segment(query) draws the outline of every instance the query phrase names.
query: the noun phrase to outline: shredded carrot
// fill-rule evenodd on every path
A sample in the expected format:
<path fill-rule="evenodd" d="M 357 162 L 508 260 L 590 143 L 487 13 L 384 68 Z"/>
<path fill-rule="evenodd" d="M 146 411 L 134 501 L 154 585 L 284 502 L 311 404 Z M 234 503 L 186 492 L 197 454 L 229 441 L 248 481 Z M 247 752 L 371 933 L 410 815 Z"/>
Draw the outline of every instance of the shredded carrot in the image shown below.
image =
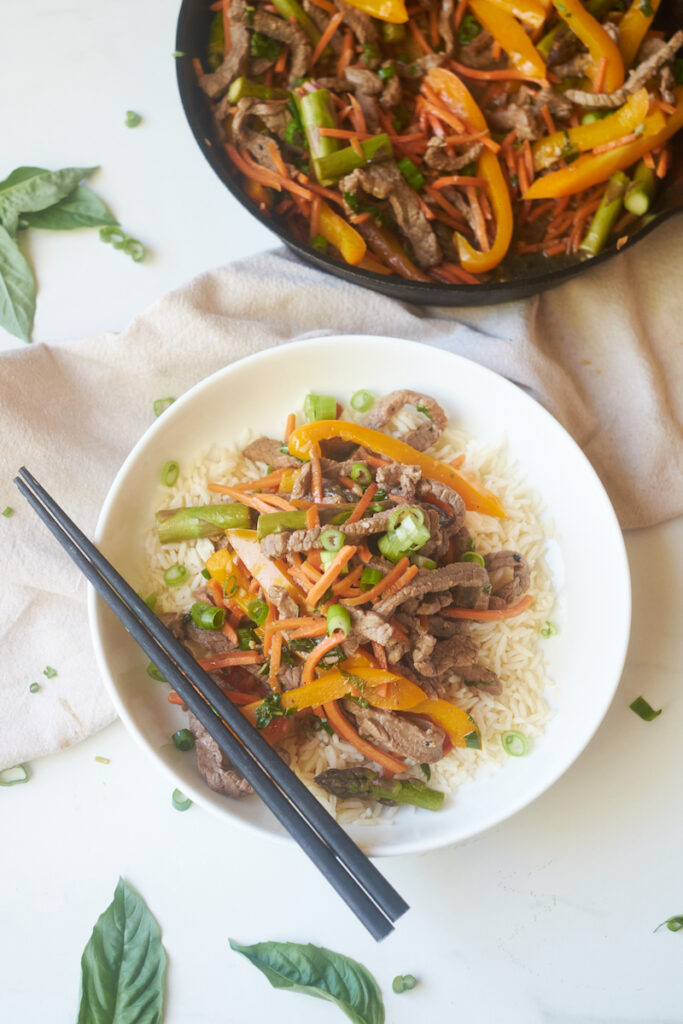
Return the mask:
<path fill-rule="evenodd" d="M 314 616 L 303 616 L 305 617 L 277 619 L 267 624 L 264 628 L 264 637 L 275 633 L 282 630 L 299 630 L 311 627 L 316 627 L 324 623 L 326 626 L 326 619 Z"/>
<path fill-rule="evenodd" d="M 364 153 L 360 142 L 357 136 L 353 136 L 350 140 L 351 146 L 359 157 L 363 160 L 365 160 Z"/>
<path fill-rule="evenodd" d="M 639 136 L 634 132 L 633 132 L 621 137 L 594 147 L 592 151 L 595 155 L 610 151 L 615 148 L 619 148 L 637 140 Z"/>
<path fill-rule="evenodd" d="M 209 592 L 216 607 L 221 608 L 225 608 L 222 586 L 216 579 L 209 579 L 206 584 L 206 588 Z"/>
<path fill-rule="evenodd" d="M 382 466 L 390 465 L 390 460 L 384 459 L 378 456 L 370 454 L 365 454 L 364 461 L 370 466 L 374 468 L 378 468 Z"/>
<path fill-rule="evenodd" d="M 349 99 L 352 109 L 350 116 L 350 118 L 356 130 L 362 133 L 367 133 L 367 126 L 364 114 L 356 98 L 351 94 L 349 94 Z"/>
<path fill-rule="evenodd" d="M 414 19 L 410 19 L 408 23 L 408 28 L 419 47 L 423 50 L 425 54 L 433 55 L 434 51 L 427 42 Z"/>
<path fill-rule="evenodd" d="M 462 21 L 468 5 L 468 0 L 458 0 L 458 4 L 455 12 L 454 23 L 456 30 L 460 27 Z"/>
<path fill-rule="evenodd" d="M 317 605 L 320 600 L 329 588 L 336 580 L 344 567 L 350 560 L 357 550 L 357 547 L 352 545 L 344 545 L 336 555 L 320 579 L 309 592 L 307 596 L 307 602 L 310 607 Z"/>
<path fill-rule="evenodd" d="M 548 130 L 548 134 L 554 134 L 556 129 L 551 113 L 547 104 L 543 104 L 540 110 L 541 115 Z"/>
<path fill-rule="evenodd" d="M 278 672 L 280 667 L 283 639 L 283 633 L 279 632 L 273 635 L 270 652 L 270 662 L 268 676 L 268 682 L 271 688 L 275 692 L 279 692 L 281 689 L 278 678 Z"/>
<path fill-rule="evenodd" d="M 643 155 L 643 161 L 648 168 L 655 171 L 655 163 L 652 155 L 649 151 Z"/>
<path fill-rule="evenodd" d="M 267 492 L 263 492 L 260 496 L 260 500 L 271 506 L 287 511 L 291 511 L 294 510 L 294 506 L 286 499 L 283 496 Z"/>
<path fill-rule="evenodd" d="M 398 580 L 410 565 L 408 558 L 404 555 L 399 561 L 393 569 L 382 578 L 375 586 L 368 590 L 361 597 L 350 599 L 343 602 L 349 606 L 353 606 L 375 600 L 382 594 L 397 580 Z"/>
<path fill-rule="evenodd" d="M 417 565 L 410 565 L 402 574 L 402 575 L 389 586 L 380 597 L 384 598 L 392 596 L 397 593 L 409 582 L 416 576 L 419 571 Z"/>
<path fill-rule="evenodd" d="M 490 247 L 483 213 L 476 189 L 471 186 L 467 186 L 466 191 L 473 216 L 476 234 L 480 249 L 483 252 L 489 251 Z"/>
<path fill-rule="evenodd" d="M 593 84 L 593 92 L 598 93 L 602 93 L 604 88 L 605 78 L 607 69 L 608 61 L 607 57 L 604 56 L 599 59 Z"/>
<path fill-rule="evenodd" d="M 534 164 L 530 141 L 527 138 L 523 143 L 521 151 L 523 155 L 528 179 L 530 184 L 533 183 L 535 174 L 534 169 Z"/>
<path fill-rule="evenodd" d="M 304 664 L 301 679 L 302 684 L 311 683 L 314 677 L 314 670 L 320 661 L 329 651 L 343 643 L 346 638 L 346 634 L 341 630 L 336 630 L 333 634 L 316 646 L 309 654 Z"/>
<path fill-rule="evenodd" d="M 273 68 L 275 74 L 282 74 L 285 69 L 289 52 L 288 46 L 284 46 Z"/>
<path fill-rule="evenodd" d="M 430 493 L 424 495 L 424 500 L 428 503 L 438 508 L 450 517 L 453 517 L 453 510 L 451 505 L 443 501 L 432 494 Z"/>
<path fill-rule="evenodd" d="M 435 48 L 440 45 L 440 37 L 438 17 L 438 10 L 436 0 L 433 0 L 429 12 L 429 30 L 431 46 Z"/>
<path fill-rule="evenodd" d="M 349 476 L 340 475 L 339 478 L 340 483 L 342 483 L 346 489 L 352 491 L 357 494 L 362 495 L 362 490 L 359 485 L 353 481 Z"/>
<path fill-rule="evenodd" d="M 322 573 L 318 570 L 310 563 L 307 561 L 302 564 L 301 570 L 304 574 L 312 583 L 316 583 L 321 577 Z"/>
<path fill-rule="evenodd" d="M 459 63 L 451 59 L 449 63 L 454 71 L 463 77 L 486 81 L 491 80 L 505 80 L 505 79 L 531 82 L 545 86 L 549 86 L 548 79 L 542 78 L 537 78 L 526 75 L 512 68 L 508 68 L 488 71 L 476 69 Z"/>
<path fill-rule="evenodd" d="M 390 624 L 392 627 L 394 638 L 400 641 L 409 641 L 409 635 L 406 629 L 399 623 L 395 620 L 391 620 Z"/>
<path fill-rule="evenodd" d="M 328 0 L 312 0 L 312 2 L 323 10 L 332 15 L 337 14 L 337 8 Z"/>
<path fill-rule="evenodd" d="M 320 195 L 314 195 L 311 205 L 310 228 L 309 236 L 312 242 L 320 233 L 320 210 L 322 201 Z"/>
<path fill-rule="evenodd" d="M 344 36 L 344 40 L 338 62 L 337 67 L 337 77 L 344 77 L 344 69 L 350 64 L 354 54 L 354 37 L 352 31 L 348 30 Z"/>
<path fill-rule="evenodd" d="M 234 644 L 238 644 L 238 637 L 236 632 L 233 626 L 230 622 L 226 620 L 221 630 L 224 635 Z"/>
<path fill-rule="evenodd" d="M 344 16 L 343 12 L 337 11 L 330 19 L 328 24 L 317 43 L 313 51 L 309 64 L 309 68 L 313 68 L 317 61 L 324 51 L 343 20 Z"/>
<path fill-rule="evenodd" d="M 664 148 L 657 162 L 656 169 L 656 175 L 659 179 L 663 179 L 668 171 L 669 161 L 669 149 Z"/>
<path fill-rule="evenodd" d="M 465 186 L 469 185 L 475 187 L 484 187 L 487 183 L 486 179 L 477 177 L 460 175 L 456 174 L 437 178 L 432 183 L 432 188 L 439 189 L 449 186 Z"/>
<path fill-rule="evenodd" d="M 455 619 L 468 619 L 484 621 L 497 620 L 513 617 L 523 612 L 529 607 L 533 600 L 532 595 L 526 594 L 518 603 L 513 606 L 500 609 L 496 609 L 478 610 L 470 608 L 462 608 L 450 607 L 442 609 L 440 613 L 443 616 Z"/>
<path fill-rule="evenodd" d="M 655 100 L 654 106 L 669 115 L 675 113 L 676 107 L 671 104 L 660 98 Z"/>
<path fill-rule="evenodd" d="M 352 570 L 348 575 L 333 585 L 332 590 L 333 594 L 338 595 L 345 595 L 352 589 L 359 580 L 364 570 L 364 564 Z"/>
<path fill-rule="evenodd" d="M 327 631 L 327 623 L 324 619 L 319 625 L 306 627 L 295 631 L 291 633 L 290 639 L 313 638 L 326 635 Z"/>
<path fill-rule="evenodd" d="M 288 442 L 291 434 L 296 427 L 296 413 L 290 413 L 287 418 L 285 429 L 284 440 L 286 444 Z"/>
<path fill-rule="evenodd" d="M 200 60 L 196 57 L 192 59 L 192 65 L 197 79 L 202 78 L 204 73 L 202 65 Z"/>
<path fill-rule="evenodd" d="M 234 490 L 242 492 L 243 491 L 247 492 L 249 491 L 260 490 L 264 488 L 273 487 L 278 485 L 286 469 L 282 468 L 276 470 L 262 478 L 235 485 Z"/>
<path fill-rule="evenodd" d="M 360 520 L 373 498 L 378 489 L 377 484 L 373 482 L 367 488 L 360 501 L 359 501 L 349 517 L 346 521 L 347 525 Z"/>
<path fill-rule="evenodd" d="M 320 137 L 326 137 L 351 140 L 356 139 L 364 140 L 374 137 L 372 134 L 367 132 L 363 133 L 345 129 L 321 127 L 317 129 Z"/>
<path fill-rule="evenodd" d="M 336 701 L 332 701 L 322 705 L 326 718 L 337 734 L 355 747 L 368 759 L 378 764 L 387 772 L 391 774 L 399 774 L 406 770 L 405 764 L 375 747 L 361 737 L 341 711 Z"/>
<path fill-rule="evenodd" d="M 373 557 L 367 543 L 363 542 L 359 547 L 358 553 L 361 560 L 364 564 L 368 564 Z"/>
<path fill-rule="evenodd" d="M 260 664 L 266 659 L 257 651 L 231 651 L 198 661 L 199 666 L 206 671 L 213 671 L 220 668 L 228 667 L 237 665 Z"/>
<path fill-rule="evenodd" d="M 222 493 L 234 498 L 237 501 L 262 513 L 269 513 L 273 509 L 263 501 L 253 496 L 250 496 L 234 488 L 219 484 L 211 483 L 208 486 L 210 491 L 217 493 Z"/>
<path fill-rule="evenodd" d="M 426 185 L 426 192 L 458 223 L 466 224 L 465 223 L 463 216 L 458 209 L 442 196 L 439 190 L 434 190 L 431 185 Z"/>
<path fill-rule="evenodd" d="M 492 46 L 491 51 L 491 56 L 494 61 L 497 61 L 501 58 L 502 48 L 499 42 L 495 40 Z"/>
<path fill-rule="evenodd" d="M 621 250 L 621 248 L 625 245 L 628 240 L 628 235 L 623 235 L 617 239 L 616 246 L 617 251 Z"/>
<path fill-rule="evenodd" d="M 231 143 L 225 143 L 226 151 L 237 168 L 247 177 L 263 185 L 281 191 L 283 187 L 294 195 L 309 201 L 312 199 L 312 193 L 307 189 L 295 183 L 289 177 L 285 178 L 273 171 L 262 167 L 253 161 L 245 154 L 239 152 Z"/>
<path fill-rule="evenodd" d="M 466 457 L 464 453 L 461 453 L 448 463 L 454 468 L 459 468 L 465 461 Z"/>
<path fill-rule="evenodd" d="M 317 453 L 311 451 L 310 455 L 312 487 L 312 495 L 315 501 L 322 502 L 322 472 L 320 458 Z"/>
<path fill-rule="evenodd" d="M 313 529 L 316 527 L 320 526 L 320 519 L 318 510 L 315 505 L 311 505 L 306 512 L 306 525 L 307 529 Z"/>

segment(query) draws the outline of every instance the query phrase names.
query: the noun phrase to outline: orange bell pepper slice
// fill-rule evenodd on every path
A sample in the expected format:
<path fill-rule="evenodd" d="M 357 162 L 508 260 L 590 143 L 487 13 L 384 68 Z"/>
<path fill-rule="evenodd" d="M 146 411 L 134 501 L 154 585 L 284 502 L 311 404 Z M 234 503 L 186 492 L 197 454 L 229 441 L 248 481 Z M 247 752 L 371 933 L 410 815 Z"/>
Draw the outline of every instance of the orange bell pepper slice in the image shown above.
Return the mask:
<path fill-rule="evenodd" d="M 300 604 L 301 596 L 291 580 L 262 552 L 255 530 L 229 529 L 226 533 L 231 546 L 239 558 L 259 584 L 266 595 L 273 586 L 284 588 Z"/>
<path fill-rule="evenodd" d="M 568 149 L 571 153 L 589 151 L 595 147 L 618 139 L 630 133 L 646 120 L 649 108 L 649 96 L 646 88 L 642 88 L 628 98 L 627 102 L 613 113 L 590 124 L 580 124 L 565 131 L 559 131 L 533 142 L 532 149 L 535 170 L 542 170 L 567 154 Z"/>
<path fill-rule="evenodd" d="M 661 146 L 683 126 L 683 85 L 676 88 L 676 103 L 675 112 L 665 120 L 659 110 L 645 120 L 645 128 L 639 139 L 625 145 L 597 155 L 586 154 L 564 168 L 537 179 L 522 197 L 526 200 L 554 198 L 577 193 L 607 180 L 616 172 L 625 170 L 633 165 L 646 153 Z"/>
<path fill-rule="evenodd" d="M 541 55 L 520 23 L 503 5 L 486 0 L 469 0 L 469 8 L 478 20 L 506 52 L 513 66 L 523 74 L 533 78 L 545 79 L 546 65 Z M 541 25 L 545 17 L 543 13 Z"/>
<path fill-rule="evenodd" d="M 604 91 L 610 93 L 620 88 L 624 81 L 624 63 L 619 49 L 600 23 L 587 11 L 580 0 L 553 0 L 553 4 L 567 25 L 588 49 L 593 63 L 591 77 L 594 81 L 601 59 L 606 59 L 606 69 L 604 77 Z"/>
<path fill-rule="evenodd" d="M 632 0 L 631 6 L 624 14 L 619 22 L 619 36 L 618 45 L 625 69 L 630 67 L 660 5 L 660 0 L 650 0 L 645 9 L 652 13 L 643 14 L 643 0 Z"/>
<path fill-rule="evenodd" d="M 454 240 L 458 249 L 460 261 L 464 269 L 475 274 L 487 272 L 499 264 L 508 251 L 513 231 L 513 216 L 511 200 L 507 184 L 496 155 L 485 147 L 480 154 L 477 164 L 477 176 L 487 180 L 488 192 L 496 222 L 496 237 L 490 249 L 486 252 L 475 250 L 463 236 L 455 231 Z M 429 70 L 426 80 L 445 106 L 464 121 L 473 132 L 488 132 L 488 126 L 484 116 L 468 89 L 454 73 L 442 68 L 434 67 Z"/>
<path fill-rule="evenodd" d="M 289 441 L 289 450 L 292 455 L 303 460 L 309 459 L 311 451 L 320 441 L 336 437 L 354 442 L 392 460 L 406 464 L 419 466 L 426 478 L 440 481 L 458 493 L 462 498 L 467 509 L 501 518 L 505 515 L 500 499 L 485 487 L 450 465 L 425 454 L 400 441 L 381 432 L 352 422 L 337 420 L 323 420 L 301 425 L 292 432 Z"/>
<path fill-rule="evenodd" d="M 465 711 L 448 701 L 440 699 L 426 699 L 423 703 L 414 706 L 410 709 L 411 713 L 424 714 L 444 728 L 455 747 L 469 747 L 475 749 L 481 749 L 481 735 L 474 719 Z"/>
<path fill-rule="evenodd" d="M 351 265 L 355 265 L 361 262 L 366 252 L 366 243 L 360 234 L 340 216 L 323 200 L 320 205 L 319 228 L 320 232 L 332 246 L 338 249 L 345 261 Z"/>
<path fill-rule="evenodd" d="M 489 5 L 495 6 L 518 19 L 536 30 L 541 28 L 547 17 L 547 8 L 550 4 L 544 4 L 537 0 L 489 0 Z"/>
<path fill-rule="evenodd" d="M 404 0 L 347 0 L 350 6 L 362 11 L 374 18 L 387 22 L 398 24 L 408 22 L 408 15 L 405 5 Z"/>

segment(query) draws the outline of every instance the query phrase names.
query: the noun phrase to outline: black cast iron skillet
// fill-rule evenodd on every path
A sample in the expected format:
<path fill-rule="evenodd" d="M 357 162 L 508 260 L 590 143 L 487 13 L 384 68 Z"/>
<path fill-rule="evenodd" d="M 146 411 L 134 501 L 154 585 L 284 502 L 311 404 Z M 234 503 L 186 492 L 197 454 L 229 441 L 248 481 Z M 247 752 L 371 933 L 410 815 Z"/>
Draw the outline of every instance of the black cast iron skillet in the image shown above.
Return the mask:
<path fill-rule="evenodd" d="M 264 214 L 242 188 L 232 163 L 216 139 L 215 129 L 207 100 L 197 83 L 192 64 L 193 56 L 204 60 L 212 11 L 207 0 L 183 0 L 178 21 L 176 42 L 177 50 L 183 55 L 177 58 L 177 78 L 181 99 L 187 119 L 197 142 L 208 162 L 235 198 L 304 260 L 327 272 L 352 282 L 409 303 L 451 306 L 486 305 L 525 298 L 560 284 L 617 255 L 616 245 L 612 245 L 596 257 L 585 260 L 573 256 L 541 257 L 509 257 L 500 270 L 506 279 L 489 281 L 478 285 L 448 285 L 414 282 L 395 276 L 383 276 L 339 262 L 296 240 L 282 223 Z M 683 209 L 683 131 L 674 138 L 674 160 L 667 187 L 660 191 L 647 222 L 631 235 L 621 251 L 633 246 L 674 213 Z M 683 26 L 683 0 L 663 0 L 655 24 L 670 36 L 676 28 Z"/>

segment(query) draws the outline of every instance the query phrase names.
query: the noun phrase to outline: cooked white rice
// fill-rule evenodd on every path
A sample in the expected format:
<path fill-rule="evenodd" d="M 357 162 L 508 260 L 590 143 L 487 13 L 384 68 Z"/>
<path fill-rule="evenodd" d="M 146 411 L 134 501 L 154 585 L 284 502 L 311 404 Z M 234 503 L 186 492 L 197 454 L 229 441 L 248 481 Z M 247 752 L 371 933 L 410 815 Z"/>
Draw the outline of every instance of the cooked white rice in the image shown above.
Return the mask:
<path fill-rule="evenodd" d="M 480 649 L 480 661 L 500 677 L 504 691 L 497 697 L 464 684 L 452 689 L 454 701 L 473 716 L 481 732 L 482 750 L 456 748 L 432 767 L 430 785 L 451 793 L 485 769 L 490 771 L 508 757 L 501 744 L 501 733 L 514 728 L 523 732 L 531 742 L 542 733 L 550 713 L 543 691 L 550 684 L 545 674 L 540 629 L 551 614 L 555 598 L 544 554 L 551 527 L 545 520 L 542 502 L 525 485 L 505 446 L 486 446 L 455 428 L 448 429 L 429 453 L 446 461 L 465 453 L 464 467 L 501 498 L 507 518 L 502 520 L 468 511 L 465 521 L 481 554 L 505 548 L 520 552 L 529 563 L 531 575 L 530 592 L 534 599 L 530 608 L 517 617 L 506 620 L 472 624 L 472 635 Z M 293 738 L 286 742 L 292 766 L 341 823 L 371 824 L 391 818 L 399 809 L 356 800 L 339 801 L 313 782 L 315 775 L 331 767 L 345 767 L 364 762 L 361 754 L 347 743 L 320 730 L 307 739 Z M 157 593 L 157 611 L 185 611 L 193 601 L 192 592 L 205 582 L 200 574 L 214 546 L 208 539 L 161 546 L 153 528 L 144 539 L 148 566 L 147 589 Z M 158 508 L 208 504 L 216 498 L 208 489 L 209 482 L 236 483 L 262 476 L 266 468 L 245 458 L 240 450 L 251 440 L 247 433 L 229 448 L 215 448 L 200 454 L 193 466 L 183 467 L 174 488 L 165 488 Z M 162 581 L 165 570 L 178 562 L 189 570 L 184 585 L 169 590 Z M 406 408 L 387 427 L 399 436 L 421 419 L 420 414 Z M 343 411 L 343 419 L 359 419 L 349 407 Z M 402 814 L 416 809 L 403 808 Z"/>

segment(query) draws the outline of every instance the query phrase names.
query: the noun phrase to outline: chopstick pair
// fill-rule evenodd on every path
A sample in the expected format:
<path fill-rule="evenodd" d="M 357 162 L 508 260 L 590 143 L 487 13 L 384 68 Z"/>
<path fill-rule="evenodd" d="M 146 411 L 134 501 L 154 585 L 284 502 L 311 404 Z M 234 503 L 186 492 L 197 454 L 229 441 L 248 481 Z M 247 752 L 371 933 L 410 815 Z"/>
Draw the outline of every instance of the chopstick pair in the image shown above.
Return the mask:
<path fill-rule="evenodd" d="M 377 941 L 393 931 L 393 923 L 410 907 L 244 716 L 84 534 L 37 481 L 23 466 L 13 482 L 92 586 L 218 744 L 223 753 L 251 784 L 256 792 Z"/>

